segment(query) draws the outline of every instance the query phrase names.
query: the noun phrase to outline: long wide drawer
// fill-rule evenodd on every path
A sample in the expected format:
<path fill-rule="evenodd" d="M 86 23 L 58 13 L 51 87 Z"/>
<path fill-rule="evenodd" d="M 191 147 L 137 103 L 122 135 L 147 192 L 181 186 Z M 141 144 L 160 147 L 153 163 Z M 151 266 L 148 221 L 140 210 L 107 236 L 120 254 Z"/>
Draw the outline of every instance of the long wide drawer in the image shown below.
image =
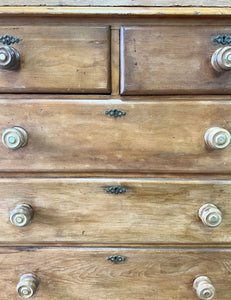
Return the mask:
<path fill-rule="evenodd" d="M 193 282 L 198 276 L 205 275 L 211 280 L 216 295 L 213 299 L 229 300 L 231 293 L 230 283 L 231 279 L 230 264 L 231 254 L 230 249 L 223 250 L 219 249 L 202 250 L 196 249 L 187 250 L 183 249 L 146 249 L 106 248 L 102 249 L 90 248 L 63 248 L 59 249 L 51 248 L 32 248 L 16 249 L 0 248 L 0 255 L 1 262 L 0 267 L 1 272 L 0 283 L 4 288 L 1 292 L 1 300 L 17 299 L 16 287 L 22 275 L 30 273 L 38 277 L 39 283 L 34 299 L 53 300 L 65 299 L 69 300 L 84 299 L 100 300 L 104 299 L 117 300 L 133 299 L 180 300 L 188 299 L 193 300 L 198 298 L 193 287 Z M 110 261 L 115 256 L 126 260 L 116 263 Z"/>
<path fill-rule="evenodd" d="M 228 48 L 222 57 L 223 63 L 226 59 L 226 54 L 231 56 L 231 48 L 228 44 L 231 30 L 231 26 L 165 26 L 125 26 L 121 28 L 121 93 L 125 95 L 179 94 L 209 94 L 230 94 L 231 90 L 230 79 L 231 81 L 231 72 L 226 70 L 231 67 L 229 60 L 225 64 L 224 69 L 219 70 L 215 69 L 211 60 L 212 57 L 217 58 L 215 51 L 218 49 Z"/>
<path fill-rule="evenodd" d="M 81 26 L 73 24 L 65 25 L 63 22 L 58 25 L 47 24 L 45 22 L 38 25 L 31 24 L 6 26 L 0 26 L 0 68 L 5 68 L 0 70 L 0 92 L 27 93 L 110 93 L 110 31 L 108 26 Z M 17 51 L 17 55 L 12 52 L 12 48 Z M 14 56 L 19 58 L 19 64 Z"/>
<path fill-rule="evenodd" d="M 4 136 L 5 142 L 17 147 L 19 132 L 15 139 L 15 129 L 11 130 L 14 126 L 24 128 L 28 135 L 27 145 L 18 143 L 25 146 L 15 150 L 9 149 L 1 143 L 0 148 L 0 172 L 20 171 L 61 172 L 161 172 L 167 173 L 180 172 L 196 173 L 200 172 L 207 173 L 231 173 L 231 146 L 221 150 L 210 150 L 205 144 L 205 134 L 210 128 L 221 127 L 231 131 L 231 102 L 186 101 L 125 102 L 114 100 L 23 100 L 14 100 L 6 99 L 0 101 L 0 131 Z"/>
<path fill-rule="evenodd" d="M 91 179 L 0 179 L 0 224 L 1 228 L 0 243 L 14 245 L 26 244 L 57 243 L 113 244 L 168 244 L 198 244 L 231 243 L 230 229 L 231 225 L 231 204 L 230 200 L 231 188 L 231 180 L 200 180 L 130 179 L 123 180 L 111 179 Z M 32 214 L 28 215 L 28 210 L 22 212 L 22 208 L 25 204 L 30 206 L 33 210 Z M 199 210 L 207 204 L 212 205 L 209 211 L 204 208 L 204 213 L 199 215 Z M 29 223 L 25 227 L 19 227 L 26 224 L 25 220 Z"/>

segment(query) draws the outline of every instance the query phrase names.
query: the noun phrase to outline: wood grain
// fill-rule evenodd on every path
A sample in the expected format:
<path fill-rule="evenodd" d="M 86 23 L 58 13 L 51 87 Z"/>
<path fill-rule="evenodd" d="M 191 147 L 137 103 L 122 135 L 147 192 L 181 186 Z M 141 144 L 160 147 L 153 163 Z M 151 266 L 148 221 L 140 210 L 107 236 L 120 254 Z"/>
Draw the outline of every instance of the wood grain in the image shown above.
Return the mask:
<path fill-rule="evenodd" d="M 19 51 L 21 58 L 21 64 L 20 69 L 16 71 L 0 70 L 0 92 L 27 93 L 56 93 L 110 93 L 110 31 L 108 26 L 67 26 L 62 23 L 57 26 L 52 25 L 46 26 L 41 21 L 40 25 L 29 24 L 22 26 L 13 25 L 0 27 L 0 35 L 8 35 L 20 38 L 20 43 L 12 45 Z"/>
<path fill-rule="evenodd" d="M 219 5 L 222 7 L 203 7 L 199 6 L 189 7 L 181 7 L 177 6 L 167 7 L 156 7 L 134 6 L 118 7 L 106 6 L 106 2 L 104 1 L 105 6 L 101 7 L 99 5 L 96 7 L 82 7 L 81 5 L 77 7 L 71 6 L 39 6 L 35 7 L 30 5 L 32 1 L 26 6 L 0 6 L 0 15 L 9 16 L 35 16 L 33 17 L 42 16 L 61 16 L 65 17 L 76 16 L 80 17 L 93 16 L 97 17 L 98 16 L 102 17 L 113 16 L 119 17 L 120 16 L 125 16 L 128 18 L 136 16 L 143 17 L 153 16 L 162 17 L 171 17 L 176 16 L 178 17 L 189 16 L 187 17 L 194 16 L 198 19 L 198 17 L 203 16 L 229 17 L 231 14 L 231 10 L 230 5 Z M 18 0 L 16 5 L 20 5 Z M 188 22 L 185 19 L 184 22 Z M 208 0 L 211 3 L 212 2 Z"/>
<path fill-rule="evenodd" d="M 204 135 L 208 128 L 216 126 L 224 127 L 231 132 L 230 116 L 231 106 L 231 101 L 210 102 L 206 101 L 191 102 L 181 101 L 129 102 L 101 100 L 65 100 L 11 100 L 6 98 L 0 101 L 0 130 L 1 134 L 5 129 L 15 126 L 20 126 L 28 132 L 29 138 L 28 145 L 18 150 L 9 150 L 1 143 L 0 150 L 0 172 L 81 172 L 85 173 L 102 172 L 120 172 L 187 173 L 231 173 L 230 147 L 223 150 L 208 150 L 205 146 Z M 116 118 L 105 115 L 105 110 L 118 109 L 126 112 L 126 116 Z"/>
<path fill-rule="evenodd" d="M 125 26 L 121 28 L 121 93 L 125 95 L 175 94 L 230 94 L 231 88 L 229 83 L 231 79 L 231 74 L 229 71 L 223 72 L 218 72 L 214 70 L 211 64 L 211 58 L 216 49 L 223 47 L 212 39 L 220 34 L 230 34 L 231 30 L 231 26 L 131 26 Z"/>
<path fill-rule="evenodd" d="M 229 300 L 231 292 L 230 282 L 231 278 L 231 268 L 230 264 L 231 254 L 230 249 L 221 250 L 213 249 L 202 250 L 198 249 L 149 249 L 109 248 L 62 248 L 58 249 L 52 248 L 0 248 L 0 255 L 1 262 L 0 267 L 1 274 L 0 283 L 4 288 L 1 292 L 1 300 L 16 299 L 16 286 L 21 275 L 25 273 L 34 273 L 39 277 L 40 281 L 39 289 L 33 299 L 54 300 L 64 299 L 69 300 L 83 299 L 96 300 L 122 300 L 126 299 L 133 300 L 153 299 L 160 300 L 172 299 L 182 300 L 186 299 L 193 300 L 197 298 L 192 286 L 193 280 L 199 275 L 206 275 L 211 279 L 216 291 L 216 299 L 223 300 Z M 126 261 L 119 264 L 114 264 L 105 259 L 112 255 L 120 255 L 126 257 Z"/>
<path fill-rule="evenodd" d="M 230 3 L 229 0 L 170 0 L 113 0 L 72 0 L 39 0 L 41 1 L 35 0 L 1 0 L 1 6 L 20 6 L 18 5 L 27 6 L 39 6 L 43 5 L 47 6 L 51 5 L 58 6 L 152 6 L 156 7 L 161 6 L 174 6 L 172 7 L 181 6 L 197 6 L 220 7 L 230 7 Z"/>
<path fill-rule="evenodd" d="M 206 244 L 231 244 L 230 230 L 231 222 L 231 205 L 229 199 L 231 191 L 231 180 L 194 180 L 138 179 L 98 179 L 94 178 L 86 179 L 25 179 L 0 179 L 0 188 L 1 192 L 0 199 L 0 224 L 2 231 L 0 238 L 0 243 L 13 245 L 26 244 L 64 243 L 111 244 Z M 210 228 L 202 224 L 198 216 L 199 207 L 207 203 L 215 204 L 223 213 L 223 221 L 218 228 Z M 28 226 L 21 228 L 15 227 L 10 222 L 9 217 L 12 210 L 20 203 L 30 204 L 34 211 L 34 217 Z M 127 193 L 117 195 L 106 192 L 106 187 L 117 185 L 126 187 Z"/>

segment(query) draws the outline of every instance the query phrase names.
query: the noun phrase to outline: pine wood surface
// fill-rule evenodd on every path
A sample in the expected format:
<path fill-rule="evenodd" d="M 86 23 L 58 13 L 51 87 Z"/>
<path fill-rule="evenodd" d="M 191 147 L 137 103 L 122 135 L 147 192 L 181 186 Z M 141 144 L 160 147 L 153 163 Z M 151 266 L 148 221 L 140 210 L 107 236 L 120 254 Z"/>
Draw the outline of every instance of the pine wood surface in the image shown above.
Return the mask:
<path fill-rule="evenodd" d="M 214 7 L 210 6 L 204 7 L 199 6 L 187 7 L 174 6 L 168 7 L 160 6 L 155 7 L 147 6 L 143 5 L 138 7 L 134 6 L 120 6 L 118 7 L 106 6 L 106 2 L 104 1 L 105 6 L 101 7 L 100 6 L 94 7 L 85 6 L 86 2 L 84 6 L 46 6 L 44 5 L 35 7 L 30 5 L 24 6 L 20 6 L 19 1 L 13 6 L 0 6 L 0 14 L 3 16 L 31 16 L 35 17 L 40 16 L 62 16 L 67 17 L 74 16 L 83 17 L 90 16 L 95 17 L 99 16 L 104 18 L 108 16 L 110 17 L 113 16 L 117 17 L 122 16 L 126 16 L 126 18 L 137 16 L 140 18 L 144 17 L 153 16 L 165 18 L 172 17 L 182 17 L 186 16 L 188 17 L 192 16 L 196 17 L 200 19 L 201 16 L 216 16 L 216 18 L 221 19 L 218 17 L 229 17 L 231 14 L 231 10 L 229 0 L 226 0 L 229 5 L 222 5 L 219 7 Z M 30 4 L 34 3 L 30 0 Z M 212 2 L 208 0 L 209 4 Z M 142 4 L 144 3 L 142 0 Z"/>
<path fill-rule="evenodd" d="M 231 243 L 230 233 L 231 219 L 231 205 L 229 199 L 231 184 L 231 180 L 201 180 L 131 179 L 46 179 L 0 179 L 0 186 L 1 193 L 0 200 L 0 225 L 2 229 L 0 240 L 1 244 L 43 244 L 47 243 L 114 244 L 208 244 Z M 223 223 L 216 228 L 210 228 L 202 224 L 198 216 L 199 207 L 207 203 L 215 204 L 223 214 Z M 9 219 L 10 214 L 17 205 L 23 203 L 29 204 L 34 209 L 34 217 L 29 225 L 19 228 L 12 225 Z M 106 188 L 117 185 L 126 187 L 126 193 L 117 195 L 106 192 Z"/>
<path fill-rule="evenodd" d="M 0 112 L 1 116 L 0 127 L 1 134 L 6 129 L 15 126 L 20 126 L 28 132 L 29 138 L 28 145 L 17 150 L 9 150 L 1 143 L 0 150 L 0 172 L 78 172 L 89 173 L 100 172 L 179 173 L 217 173 L 230 173 L 230 147 L 222 150 L 208 150 L 205 145 L 204 134 L 210 127 L 217 126 L 223 127 L 230 131 L 230 101 L 210 102 L 206 101 L 194 102 L 173 101 L 153 102 L 122 102 L 118 100 L 98 100 L 68 100 L 64 101 L 58 100 L 11 100 L 6 98 L 0 101 Z M 116 118 L 105 115 L 105 110 L 118 109 L 126 112 L 126 116 Z"/>
<path fill-rule="evenodd" d="M 50 93 L 76 93 L 106 93 L 110 91 L 110 81 L 109 77 L 110 71 L 110 47 L 109 28 L 105 26 L 92 27 L 88 26 L 66 26 L 62 24 L 54 26 L 45 26 L 41 22 L 39 26 L 35 26 L 31 24 L 20 26 L 4 26 L 0 27 L 2 35 L 6 34 L 20 38 L 20 43 L 12 45 L 20 53 L 21 59 L 20 69 L 14 71 L 4 70 L 0 70 L 0 92 L 27 93 L 27 92 Z"/>
<path fill-rule="evenodd" d="M 10 248 L 0 248 L 1 272 L 0 284 L 5 287 L 1 292 L 1 300 L 16 299 L 16 286 L 21 275 L 25 273 L 34 273 L 40 278 L 40 286 L 33 299 L 54 300 L 74 300 L 79 299 L 100 300 L 104 299 L 117 300 L 133 299 L 180 300 L 186 299 L 191 300 L 198 299 L 192 287 L 193 281 L 199 275 L 209 276 L 216 290 L 216 295 L 214 299 L 229 300 L 231 291 L 230 284 L 230 262 L 231 254 L 230 249 L 177 249 L 158 249 L 97 248 Z M 112 255 L 118 255 L 126 257 L 126 261 L 118 264 L 114 264 L 105 259 Z"/>
<path fill-rule="evenodd" d="M 170 0 L 155 2 L 155 5 L 197 5 L 198 7 L 47 7 L 24 7 L 19 5 L 76 5 L 76 1 L 27 1 L 2 0 L 0 5 L 12 5 L 8 7 L 0 7 L 2 34 L 15 33 L 20 26 L 26 30 L 34 28 L 40 33 L 52 32 L 61 39 L 52 40 L 50 48 L 59 52 L 54 70 L 42 69 L 45 77 L 34 83 L 32 73 L 24 80 L 27 86 L 35 85 L 26 89 L 9 89 L 17 81 L 14 74 L 0 81 L 5 83 L 6 92 L 61 93 L 102 93 L 98 95 L 0 95 L 0 133 L 11 126 L 22 126 L 29 133 L 29 144 L 22 149 L 11 151 L 0 145 L 0 177 L 15 177 L 0 179 L 0 222 L 2 229 L 0 253 L 1 284 L 1 300 L 17 299 L 16 286 L 21 275 L 32 272 L 40 278 L 40 287 L 33 299 L 66 300 L 127 300 L 142 299 L 173 300 L 198 299 L 191 285 L 196 276 L 205 275 L 210 277 L 216 289 L 215 299 L 230 300 L 230 205 L 228 200 L 230 193 L 230 148 L 220 151 L 210 151 L 205 148 L 203 137 L 206 130 L 212 126 L 221 126 L 231 131 L 230 118 L 230 96 L 119 96 L 119 30 L 122 25 L 180 25 L 215 25 L 229 33 L 231 9 L 229 1 L 179 1 L 174 3 Z M 206 202 L 216 204 L 223 213 L 223 224 L 212 229 L 202 225 L 197 215 L 197 209 Z M 32 223 L 23 228 L 15 228 L 9 221 L 9 214 L 16 205 L 25 201 L 33 206 L 35 213 Z M 75 60 L 70 60 L 70 52 L 79 64 L 86 66 L 83 57 L 92 58 L 92 64 L 81 78 L 78 88 L 70 78 L 70 70 L 75 67 Z M 31 54 L 29 43 L 24 47 L 21 41 L 18 45 L 35 63 L 35 67 L 42 52 L 28 33 L 34 48 Z M 114 195 L 104 192 L 108 184 L 125 184 L 128 190 L 126 194 Z M 124 1 L 84 1 L 80 0 L 77 5 L 123 5 Z M 105 110 L 117 108 L 126 111 L 126 117 L 110 118 L 104 114 Z M 113 264 L 105 259 L 112 255 L 126 256 L 126 261 L 120 264 Z M 126 5 L 153 6 L 153 1 L 137 1 L 126 1 Z M 209 46 L 202 40 L 200 53 L 211 54 Z M 96 78 L 94 73 L 98 64 L 100 75 Z M 81 30 L 84 41 L 77 42 Z M 49 60 L 54 59 L 54 51 L 51 51 Z M 12 245 L 24 245 L 24 247 L 6 247 Z M 141 175 L 155 178 L 140 179 Z M 51 82 L 56 75 L 55 88 Z M 229 78 L 224 88 L 229 89 Z M 113 95 L 101 95 L 110 91 Z M 110 42 L 109 25 L 112 29 Z M 43 178 L 48 176 L 65 178 Z M 7 27 L 15 30 L 6 32 Z M 139 77 L 141 82 L 146 74 Z M 172 179 L 159 179 L 166 176 Z M 75 176 L 88 178 L 69 178 Z M 32 247 L 39 244 L 44 247 Z M 58 247 L 46 247 L 50 244 Z M 190 248 L 193 244 L 199 248 Z M 201 8 L 205 5 L 215 6 Z M 23 55 L 22 68 L 25 61 Z M 87 248 L 80 245 L 93 246 Z"/>
<path fill-rule="evenodd" d="M 223 46 L 212 40 L 220 34 L 230 34 L 231 27 L 219 26 L 185 26 L 181 27 L 177 26 L 127 26 L 121 28 L 121 93 L 128 95 L 165 94 L 229 94 L 231 90 L 229 83 L 231 78 L 230 72 L 218 72 L 214 70 L 211 64 L 211 59 L 212 55 L 217 49 Z"/>
<path fill-rule="evenodd" d="M 0 6 L 20 6 L 18 5 L 27 6 L 47 6 L 51 5 L 58 6 L 116 6 L 152 6 L 156 7 L 161 6 L 167 6 L 165 7 L 171 6 L 175 7 L 180 6 L 190 7 L 191 6 L 196 6 L 219 7 L 229 7 L 230 5 L 229 0 L 86 0 L 44 0 L 5 0 L 1 0 Z"/>

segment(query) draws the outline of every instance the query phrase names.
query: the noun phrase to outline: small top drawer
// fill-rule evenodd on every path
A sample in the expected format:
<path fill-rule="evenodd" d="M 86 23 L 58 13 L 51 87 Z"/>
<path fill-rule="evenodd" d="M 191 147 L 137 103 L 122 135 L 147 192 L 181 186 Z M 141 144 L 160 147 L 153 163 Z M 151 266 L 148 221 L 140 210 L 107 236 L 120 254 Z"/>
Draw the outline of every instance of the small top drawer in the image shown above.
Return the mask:
<path fill-rule="evenodd" d="M 0 92 L 27 93 L 108 93 L 110 92 L 109 70 L 110 66 L 110 49 L 109 26 L 97 26 L 57 25 L 59 26 L 38 24 L 36 25 L 4 26 L 0 26 L 0 68 Z"/>
<path fill-rule="evenodd" d="M 231 27 L 225 26 L 124 26 L 121 30 L 121 93 L 125 95 L 179 94 L 186 94 L 190 93 L 197 94 L 229 94 L 231 91 L 231 71 L 227 70 L 231 68 L 231 48 L 222 37 L 231 34 Z M 215 70 L 216 66 L 216 61 L 222 59 L 226 65 L 223 69 Z M 217 57 L 216 50 L 227 47 L 227 51 L 223 54 L 223 58 Z M 212 66 L 211 61 L 212 57 L 215 61 Z"/>

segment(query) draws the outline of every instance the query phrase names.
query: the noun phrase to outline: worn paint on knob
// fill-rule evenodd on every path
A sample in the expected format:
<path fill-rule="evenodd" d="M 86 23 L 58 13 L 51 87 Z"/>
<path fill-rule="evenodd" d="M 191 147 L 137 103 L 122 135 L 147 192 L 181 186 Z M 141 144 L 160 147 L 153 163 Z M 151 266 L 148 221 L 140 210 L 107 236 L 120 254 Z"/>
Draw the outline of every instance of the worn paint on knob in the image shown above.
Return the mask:
<path fill-rule="evenodd" d="M 39 285 L 39 280 L 37 276 L 33 274 L 23 274 L 25 275 L 21 276 L 20 281 L 17 286 L 16 290 L 17 290 L 19 296 L 23 298 L 31 298 L 36 292 Z"/>
<path fill-rule="evenodd" d="M 200 207 L 198 214 L 203 224 L 210 227 L 216 227 L 220 225 L 222 221 L 222 213 L 215 205 L 211 204 L 206 204 Z"/>
<path fill-rule="evenodd" d="M 231 136 L 228 130 L 218 127 L 212 127 L 207 130 L 204 136 L 205 144 L 206 142 L 207 147 L 213 150 L 218 149 L 223 149 L 229 146 L 229 145 L 231 141 Z"/>
<path fill-rule="evenodd" d="M 20 55 L 18 51 L 14 48 L 10 46 L 4 46 L 0 47 L 0 69 L 9 70 L 9 71 L 16 70 L 19 68 L 20 64 Z"/>
<path fill-rule="evenodd" d="M 15 208 L 11 213 L 10 217 L 10 221 L 14 226 L 19 227 L 23 227 L 29 224 L 31 220 L 33 217 L 33 210 L 31 206 L 27 204 L 20 204 L 15 207 Z"/>
<path fill-rule="evenodd" d="M 216 50 L 213 54 L 211 58 L 211 63 L 213 68 L 218 72 L 226 71 L 231 70 L 231 47 L 229 46 L 225 46 L 227 47 L 222 47 Z"/>
<path fill-rule="evenodd" d="M 206 276 L 200 276 L 196 278 L 193 283 L 193 287 L 196 291 L 198 298 L 204 300 L 210 300 L 214 297 L 215 293 L 215 289 L 210 279 Z"/>
<path fill-rule="evenodd" d="M 28 135 L 24 128 L 18 127 L 14 127 L 5 130 L 2 135 L 2 141 L 5 147 L 9 148 L 10 149 L 15 150 L 19 148 L 24 147 L 28 142 Z"/>

